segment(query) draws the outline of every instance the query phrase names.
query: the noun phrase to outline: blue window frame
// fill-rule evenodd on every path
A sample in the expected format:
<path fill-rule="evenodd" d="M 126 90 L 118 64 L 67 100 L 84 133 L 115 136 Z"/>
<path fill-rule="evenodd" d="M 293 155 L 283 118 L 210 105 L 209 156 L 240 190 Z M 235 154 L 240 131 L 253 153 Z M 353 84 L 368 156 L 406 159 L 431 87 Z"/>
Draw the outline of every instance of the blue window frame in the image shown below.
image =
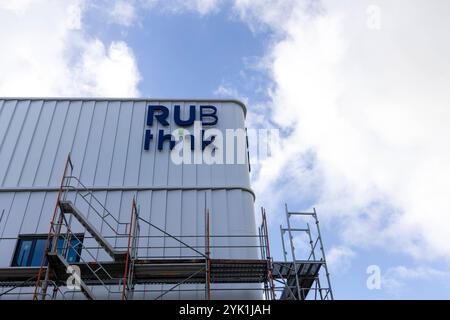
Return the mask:
<path fill-rule="evenodd" d="M 40 266 L 47 239 L 47 235 L 19 235 L 19 238 L 16 247 L 11 265 L 12 267 L 20 266 L 24 267 L 29 266 Z M 69 263 L 79 262 L 81 253 L 83 238 L 83 234 L 77 234 L 76 237 L 71 238 L 70 246 L 67 249 L 67 253 L 66 258 Z M 57 248 L 57 252 L 63 253 L 64 239 L 62 236 L 58 239 Z M 50 242 L 49 249 L 50 249 L 53 242 L 53 237 Z M 44 265 L 47 265 L 47 261 L 45 261 Z"/>

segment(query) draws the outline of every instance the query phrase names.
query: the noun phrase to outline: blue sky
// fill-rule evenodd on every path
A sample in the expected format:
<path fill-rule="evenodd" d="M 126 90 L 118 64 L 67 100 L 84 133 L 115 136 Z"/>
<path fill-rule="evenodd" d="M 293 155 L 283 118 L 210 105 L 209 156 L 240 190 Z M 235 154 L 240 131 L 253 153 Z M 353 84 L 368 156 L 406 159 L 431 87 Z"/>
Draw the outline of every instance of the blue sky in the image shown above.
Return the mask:
<path fill-rule="evenodd" d="M 222 9 L 203 15 L 193 10 L 174 12 L 155 9 L 136 13 L 138 20 L 127 26 L 112 23 L 100 7 L 86 12 L 84 23 L 90 34 L 100 38 L 106 42 L 123 40 L 132 48 L 142 79 L 138 86 L 140 94 L 144 96 L 179 97 L 189 97 L 212 96 L 220 86 L 232 86 L 236 83 L 240 83 L 239 93 L 249 98 L 259 84 L 267 80 L 264 74 L 253 70 L 251 64 L 267 51 L 271 36 L 269 32 L 252 32 L 246 23 L 237 18 L 233 13 L 230 5 L 223 5 Z M 250 98 L 261 100 L 261 93 Z"/>
<path fill-rule="evenodd" d="M 445 213 L 450 208 L 445 191 L 449 186 L 450 158 L 445 137 L 450 133 L 449 93 L 450 68 L 447 61 L 450 45 L 446 33 L 450 8 L 445 1 L 435 0 L 429 5 L 416 1 L 343 1 L 340 5 L 330 1 L 166 1 L 102 1 L 86 2 L 73 0 L 63 4 L 46 0 L 40 4 L 40 17 L 48 17 L 48 21 L 29 19 L 34 4 L 21 0 L 18 5 L 0 4 L 0 18 L 16 36 L 0 31 L 0 39 L 12 49 L 9 53 L 0 53 L 0 68 L 15 76 L 11 78 L 0 77 L 0 95 L 23 95 L 24 80 L 30 95 L 66 95 L 172 97 L 233 97 L 245 100 L 249 109 L 247 122 L 250 127 L 275 127 L 283 130 L 283 140 L 277 155 L 255 167 L 252 179 L 258 197 L 257 206 L 264 205 L 268 209 L 272 247 L 280 258 L 279 224 L 286 201 L 292 210 L 305 210 L 315 206 L 318 210 L 325 245 L 331 261 L 332 283 L 337 299 L 419 299 L 448 298 L 450 291 L 450 240 L 447 233 L 450 221 Z M 381 290 L 369 290 L 366 285 L 368 265 L 379 265 L 382 276 Z M 32 57 L 20 59 L 22 53 L 42 50 L 43 45 L 48 48 L 37 64 Z M 53 70 L 54 75 L 42 80 L 42 65 Z M 63 17 L 69 11 L 74 17 Z M 23 71 L 24 60 L 29 68 Z"/>

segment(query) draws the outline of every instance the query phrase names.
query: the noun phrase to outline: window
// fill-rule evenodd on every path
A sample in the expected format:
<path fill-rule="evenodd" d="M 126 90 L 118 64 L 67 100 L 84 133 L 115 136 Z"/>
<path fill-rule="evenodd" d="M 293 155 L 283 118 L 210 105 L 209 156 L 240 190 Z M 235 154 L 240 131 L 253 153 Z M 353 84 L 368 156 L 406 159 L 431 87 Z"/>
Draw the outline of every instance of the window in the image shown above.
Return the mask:
<path fill-rule="evenodd" d="M 19 235 L 19 238 L 16 247 L 11 266 L 40 266 L 42 257 L 47 239 L 47 235 Z M 71 238 L 70 245 L 65 251 L 67 251 L 66 260 L 70 263 L 79 262 L 82 246 L 83 238 L 83 234 L 77 234 Z M 60 236 L 57 245 L 57 250 L 60 254 L 63 252 L 64 242 L 64 237 Z M 49 249 L 51 248 L 53 241 L 53 237 L 50 242 Z M 47 261 L 45 261 L 45 265 L 47 265 Z"/>

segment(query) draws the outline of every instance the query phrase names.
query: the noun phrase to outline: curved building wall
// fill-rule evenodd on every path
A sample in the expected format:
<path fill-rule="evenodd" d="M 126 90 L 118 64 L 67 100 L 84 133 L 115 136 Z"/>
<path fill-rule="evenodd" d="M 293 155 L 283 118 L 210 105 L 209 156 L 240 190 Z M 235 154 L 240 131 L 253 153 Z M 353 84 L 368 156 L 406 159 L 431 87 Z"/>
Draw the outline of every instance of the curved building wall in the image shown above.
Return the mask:
<path fill-rule="evenodd" d="M 211 235 L 256 235 L 254 211 L 254 197 L 250 185 L 248 158 L 244 164 L 175 164 L 171 161 L 168 143 L 159 151 L 155 140 L 150 141 L 149 150 L 144 150 L 144 131 L 150 129 L 155 133 L 160 129 L 170 132 L 178 128 L 173 119 L 175 105 L 180 105 L 184 120 L 189 116 L 189 106 L 212 105 L 217 108 L 217 124 L 203 129 L 215 128 L 223 132 L 227 129 L 241 129 L 245 127 L 245 106 L 236 101 L 201 101 L 125 99 L 13 99 L 0 99 L 0 231 L 0 267 L 10 266 L 18 234 L 47 234 L 67 154 L 71 153 L 75 175 L 87 186 L 95 190 L 95 195 L 111 213 L 124 222 L 129 222 L 132 198 L 136 195 L 141 217 L 203 251 L 205 227 L 205 208 L 210 211 Z M 192 251 L 167 238 L 157 237 L 162 234 L 141 223 L 141 235 L 156 236 L 140 239 L 140 245 L 148 256 L 165 258 L 195 255 Z M 239 258 L 258 259 L 258 248 L 213 248 L 212 258 Z M 168 127 L 154 121 L 152 127 L 146 124 L 148 108 L 150 104 L 166 106 L 170 111 Z M 216 238 L 212 237 L 211 246 L 257 246 L 256 238 Z M 92 212 L 87 203 L 71 194 L 76 205 L 107 236 L 112 234 Z M 261 294 L 251 291 L 213 291 L 213 298 L 258 298 Z M 185 292 L 170 293 L 166 298 L 204 298 L 204 292 Z M 74 232 L 83 232 L 83 228 L 74 222 Z M 152 298 L 152 293 L 142 293 L 140 298 Z M 85 245 L 96 245 L 92 239 L 85 239 Z M 96 255 L 100 261 L 103 257 L 103 252 L 97 250 Z M 160 285 L 154 287 L 156 291 L 164 288 Z M 114 240 L 116 246 L 121 246 L 120 241 Z M 200 285 L 190 285 L 198 289 Z"/>

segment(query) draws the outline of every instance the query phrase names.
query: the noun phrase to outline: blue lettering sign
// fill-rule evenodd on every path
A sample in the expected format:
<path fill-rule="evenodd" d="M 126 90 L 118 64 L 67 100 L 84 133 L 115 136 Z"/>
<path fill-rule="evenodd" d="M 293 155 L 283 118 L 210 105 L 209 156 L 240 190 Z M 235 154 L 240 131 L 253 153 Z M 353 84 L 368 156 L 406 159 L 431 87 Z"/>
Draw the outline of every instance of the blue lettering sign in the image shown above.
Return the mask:
<path fill-rule="evenodd" d="M 202 123 L 202 125 L 216 125 L 218 121 L 217 113 L 217 109 L 215 106 L 205 105 L 201 105 L 200 108 L 200 120 Z M 213 118 L 214 120 L 206 122 L 208 121 L 203 120 L 206 118 Z M 209 111 L 205 113 L 208 109 Z"/>
<path fill-rule="evenodd" d="M 147 120 L 147 125 L 152 127 L 153 123 L 153 118 L 155 117 L 158 122 L 162 125 L 164 126 L 168 126 L 169 124 L 167 120 L 167 119 L 169 115 L 169 111 L 167 107 L 160 105 L 149 105 L 148 107 Z M 156 111 L 162 112 L 158 114 L 155 114 L 155 110 Z"/>
<path fill-rule="evenodd" d="M 195 118 L 195 105 L 191 105 L 189 108 L 189 118 L 186 120 L 182 120 L 181 117 L 181 109 L 180 105 L 175 105 L 174 108 L 174 120 L 177 125 L 183 127 L 189 126 L 194 124 Z"/>
<path fill-rule="evenodd" d="M 151 128 L 146 128 L 144 134 L 144 150 L 150 150 L 150 144 L 154 137 L 157 138 L 157 149 L 161 152 L 164 148 L 164 142 L 169 141 L 169 149 L 172 150 L 175 146 L 175 140 L 171 133 L 165 133 L 165 129 L 159 129 L 157 133 L 153 134 Z M 163 105 L 148 105 L 146 124 L 147 126 L 152 127 L 154 123 L 154 118 L 161 126 L 169 126 L 168 117 L 169 119 L 169 108 Z M 175 124 L 180 127 L 188 127 L 193 125 L 196 119 L 196 105 L 189 105 L 189 114 L 187 118 L 182 117 L 181 105 L 174 105 L 174 114 L 173 119 Z M 216 125 L 218 121 L 217 108 L 211 105 L 199 105 L 199 117 L 203 126 L 209 126 Z M 200 140 L 201 138 L 201 145 L 203 150 L 214 141 L 215 137 L 213 136 L 208 140 L 204 139 L 205 130 L 202 130 Z M 189 138 L 191 143 L 191 149 L 194 150 L 195 140 L 194 136 L 190 134 Z"/>

